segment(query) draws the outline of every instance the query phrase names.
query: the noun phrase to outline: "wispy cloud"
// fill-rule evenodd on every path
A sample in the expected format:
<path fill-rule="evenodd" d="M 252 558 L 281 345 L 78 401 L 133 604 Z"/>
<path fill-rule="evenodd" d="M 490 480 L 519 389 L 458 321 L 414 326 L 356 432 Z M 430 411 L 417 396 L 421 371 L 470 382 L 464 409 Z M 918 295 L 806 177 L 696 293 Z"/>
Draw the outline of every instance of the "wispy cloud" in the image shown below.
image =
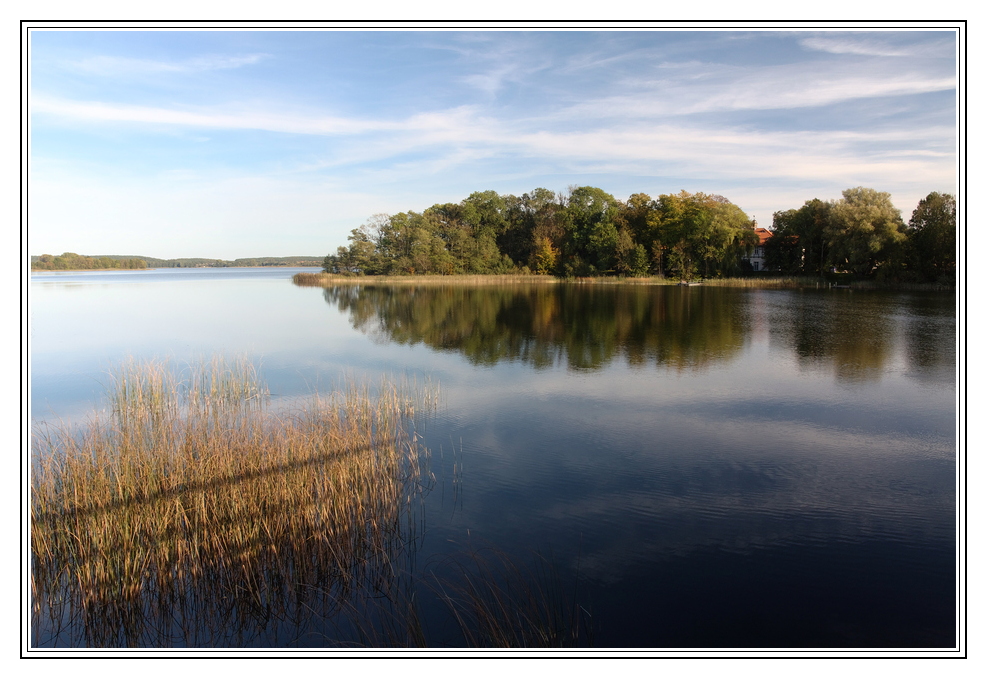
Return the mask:
<path fill-rule="evenodd" d="M 465 76 L 460 80 L 469 86 L 480 90 L 489 95 L 496 95 L 507 83 L 517 80 L 517 68 L 513 65 L 495 67 L 486 71 Z"/>
<path fill-rule="evenodd" d="M 886 57 L 953 57 L 953 42 L 945 40 L 904 45 L 873 38 L 865 38 L 848 36 L 838 37 L 811 37 L 800 40 L 799 43 L 804 49 L 839 54 Z"/>
<path fill-rule="evenodd" d="M 875 68 L 857 73 L 840 72 L 825 64 L 751 68 L 694 62 L 659 67 L 654 76 L 626 78 L 621 82 L 621 94 L 588 100 L 558 111 L 557 116 L 573 119 L 600 118 L 653 118 L 715 112 L 748 111 L 811 108 L 857 100 L 945 91 L 956 88 L 955 75 L 910 69 Z"/>
<path fill-rule="evenodd" d="M 257 53 L 241 55 L 209 55 L 174 61 L 153 60 L 100 55 L 70 62 L 66 66 L 71 70 L 106 77 L 114 77 L 169 73 L 183 73 L 234 69 L 258 63 L 270 57 L 270 54 Z"/>
<path fill-rule="evenodd" d="M 781 73 L 777 79 L 754 77 L 745 77 L 695 102 L 689 112 L 714 111 L 784 109 L 818 107 L 852 100 L 924 93 L 948 90 L 955 87 L 955 78 L 951 76 L 937 76 L 920 73 L 898 73 L 876 78 L 871 75 L 849 75 L 818 72 L 797 74 L 787 72 Z"/>
<path fill-rule="evenodd" d="M 899 182 L 920 173 L 925 177 L 949 178 L 952 167 L 952 149 L 938 147 L 943 137 L 949 137 L 951 130 L 938 129 L 898 131 L 875 135 L 840 132 L 755 132 L 697 127 L 665 126 L 657 128 L 565 134 L 542 132 L 521 137 L 519 147 L 534 157 L 552 157 L 590 163 L 604 162 L 614 171 L 652 174 L 657 172 L 715 180 L 742 175 L 751 178 L 815 179 L 821 181 L 838 181 L 848 176 L 884 175 Z M 905 152 L 868 151 L 864 148 L 877 142 L 900 142 L 907 138 L 915 146 L 924 142 L 933 148 Z"/>
<path fill-rule="evenodd" d="M 915 172 L 932 173 L 932 166 L 950 166 L 953 129 L 933 127 L 861 132 L 785 131 L 754 131 L 731 127 L 665 123 L 592 127 L 580 130 L 558 130 L 544 121 L 504 120 L 481 115 L 474 106 L 416 114 L 399 120 L 379 120 L 211 108 L 194 111 L 39 98 L 31 101 L 35 112 L 87 121 L 114 122 L 230 130 L 255 130 L 339 138 L 330 157 L 307 165 L 306 171 L 322 171 L 400 158 L 410 153 L 428 153 L 417 160 L 420 173 L 460 166 L 479 159 L 511 156 L 561 164 L 570 171 L 576 168 L 650 174 L 661 168 L 683 176 L 719 176 L 836 178 L 858 170 L 867 174 L 879 170 L 899 178 Z M 883 149 L 889 145 L 910 149 L 887 158 Z M 719 106 L 743 106 L 742 102 L 729 99 Z"/>
<path fill-rule="evenodd" d="M 94 122 L 124 122 L 141 124 L 186 126 L 212 129 L 245 130 L 249 129 L 300 134 L 325 135 L 350 134 L 396 128 L 397 124 L 384 121 L 361 120 L 321 115 L 297 115 L 255 110 L 208 107 L 181 109 L 120 104 L 95 101 L 80 101 L 41 96 L 34 96 L 31 101 L 31 111 L 64 119 Z"/>
<path fill-rule="evenodd" d="M 515 39 L 500 42 L 485 40 L 478 42 L 460 42 L 457 47 L 458 53 L 469 67 L 470 72 L 455 79 L 471 88 L 479 90 L 489 97 L 494 97 L 509 85 L 525 84 L 531 76 L 552 67 L 552 59 L 542 51 L 531 48 L 527 40 Z"/>

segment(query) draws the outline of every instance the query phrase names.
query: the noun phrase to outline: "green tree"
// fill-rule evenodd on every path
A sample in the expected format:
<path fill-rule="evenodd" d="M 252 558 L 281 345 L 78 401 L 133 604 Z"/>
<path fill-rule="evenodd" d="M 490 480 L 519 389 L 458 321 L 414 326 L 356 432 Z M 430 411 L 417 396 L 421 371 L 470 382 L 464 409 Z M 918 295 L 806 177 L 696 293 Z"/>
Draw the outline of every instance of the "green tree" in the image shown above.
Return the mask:
<path fill-rule="evenodd" d="M 613 269 L 619 236 L 615 222 L 617 203 L 613 196 L 596 187 L 583 186 L 571 188 L 564 209 L 566 216 L 566 230 L 563 253 L 569 267 L 568 273 L 575 275 L 594 275 L 607 272 Z"/>
<path fill-rule="evenodd" d="M 325 273 L 339 273 L 338 262 L 338 250 L 343 247 L 337 248 L 337 255 L 327 254 L 323 260 L 322 265 L 322 271 Z"/>
<path fill-rule="evenodd" d="M 890 194 L 863 187 L 843 190 L 843 198 L 833 204 L 827 231 L 828 241 L 833 265 L 859 275 L 870 275 L 891 258 L 895 247 L 905 240 L 904 224 L 899 211 L 891 202 Z"/>
<path fill-rule="evenodd" d="M 709 228 L 703 248 L 705 254 L 704 263 L 706 276 L 735 275 L 741 272 L 740 262 L 760 241 L 754 230 L 754 224 L 741 209 L 723 196 L 714 195 L 701 197 L 711 216 Z"/>
<path fill-rule="evenodd" d="M 741 260 L 758 242 L 752 222 L 740 208 L 722 196 L 682 191 L 678 194 L 662 194 L 654 204 L 654 210 L 648 218 L 648 240 L 660 274 L 664 274 L 665 270 L 684 279 L 690 279 L 701 273 L 707 277 L 739 273 Z"/>
<path fill-rule="evenodd" d="M 629 230 L 636 243 L 644 244 L 649 236 L 649 226 L 648 219 L 654 209 L 653 200 L 645 193 L 636 193 L 631 195 L 626 203 L 619 204 L 620 210 L 618 216 L 618 222 Z"/>
<path fill-rule="evenodd" d="M 920 201 L 909 222 L 909 240 L 918 270 L 925 279 L 932 281 L 955 282 L 956 270 L 956 200 L 953 195 L 932 192 Z"/>
<path fill-rule="evenodd" d="M 615 219 L 618 229 L 617 258 L 617 271 L 623 275 L 644 276 L 650 272 L 651 265 L 647 253 L 647 247 L 654 247 L 655 241 L 650 225 L 650 218 L 654 211 L 653 200 L 645 193 L 636 193 L 631 195 L 626 203 L 618 201 L 618 209 Z"/>
<path fill-rule="evenodd" d="M 522 201 L 531 231 L 532 252 L 528 260 L 530 269 L 547 273 L 556 273 L 560 262 L 560 253 L 565 233 L 563 211 L 563 207 L 559 198 L 554 192 L 544 188 L 536 188 L 535 190 L 522 196 Z M 546 261 L 546 255 L 549 251 L 552 264 L 548 269 L 540 269 Z"/>
<path fill-rule="evenodd" d="M 666 271 L 683 279 L 689 280 L 695 276 L 697 254 L 695 250 L 694 235 L 698 228 L 698 217 L 691 200 L 691 194 L 683 190 L 678 194 L 661 194 L 655 202 L 655 209 L 649 220 L 653 246 L 659 269 L 662 274 Z"/>
<path fill-rule="evenodd" d="M 804 259 L 804 242 L 799 231 L 799 210 L 792 209 L 773 213 L 772 235 L 765 243 L 765 268 L 789 275 L 797 275 L 803 273 Z"/>
<path fill-rule="evenodd" d="M 461 202 L 461 220 L 469 226 L 473 240 L 472 249 L 467 256 L 466 270 L 470 273 L 503 273 L 513 268 L 513 263 L 502 253 L 498 244 L 498 239 L 502 239 L 508 227 L 506 215 L 507 205 L 504 198 L 492 190 L 475 192 Z"/>
<path fill-rule="evenodd" d="M 794 275 L 820 275 L 832 265 L 827 240 L 830 234 L 831 213 L 833 204 L 816 198 L 805 203 L 801 208 L 777 212 L 774 214 L 773 235 L 765 244 L 766 266 L 784 273 Z"/>

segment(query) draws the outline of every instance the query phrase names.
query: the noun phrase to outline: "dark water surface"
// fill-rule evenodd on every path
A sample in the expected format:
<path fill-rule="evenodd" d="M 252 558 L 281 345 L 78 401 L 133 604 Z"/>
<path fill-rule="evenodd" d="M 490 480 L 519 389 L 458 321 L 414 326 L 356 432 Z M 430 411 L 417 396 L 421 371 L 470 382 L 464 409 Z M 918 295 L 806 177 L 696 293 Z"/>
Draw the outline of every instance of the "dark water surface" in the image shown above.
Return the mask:
<path fill-rule="evenodd" d="M 407 286 L 349 285 L 328 289 L 295 287 L 286 269 L 209 269 L 41 275 L 31 277 L 32 418 L 80 420 L 98 404 L 106 371 L 128 356 L 168 358 L 179 363 L 222 352 L 254 359 L 276 399 L 329 390 L 344 378 L 373 378 L 385 374 L 433 380 L 442 386 L 442 407 L 424 429 L 436 483 L 425 502 L 423 539 L 415 562 L 427 565 L 476 547 L 494 547 L 522 564 L 542 554 L 575 590 L 598 647 L 675 648 L 801 647 L 952 648 L 956 645 L 956 319 L 953 293 L 652 287 L 621 285 Z M 457 638 L 437 617 L 430 628 L 435 644 L 456 644 Z"/>

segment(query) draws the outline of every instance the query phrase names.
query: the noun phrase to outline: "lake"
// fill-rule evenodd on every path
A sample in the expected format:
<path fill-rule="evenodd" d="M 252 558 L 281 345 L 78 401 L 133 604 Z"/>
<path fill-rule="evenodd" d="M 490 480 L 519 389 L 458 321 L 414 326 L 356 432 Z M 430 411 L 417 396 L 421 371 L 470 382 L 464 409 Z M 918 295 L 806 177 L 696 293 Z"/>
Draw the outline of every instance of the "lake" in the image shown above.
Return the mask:
<path fill-rule="evenodd" d="M 127 357 L 167 359 L 177 365 L 220 354 L 244 355 L 257 365 L 275 401 L 331 390 L 348 380 L 374 380 L 387 375 L 440 385 L 440 407 L 420 428 L 434 481 L 419 512 L 420 531 L 409 569 L 425 572 L 477 551 L 504 556 L 518 566 L 547 564 L 550 577 L 567 588 L 588 631 L 587 642 L 601 648 L 953 648 L 957 646 L 957 392 L 956 309 L 954 293 L 566 284 L 469 286 L 348 284 L 326 289 L 294 286 L 291 274 L 312 269 L 263 268 L 80 272 L 33 275 L 30 282 L 32 419 L 83 423 L 100 402 L 108 371 Z M 462 644 L 441 605 L 424 602 L 422 612 L 433 646 Z M 292 640 L 297 647 L 346 642 L 324 632 Z M 255 645 L 280 645 L 260 632 Z"/>

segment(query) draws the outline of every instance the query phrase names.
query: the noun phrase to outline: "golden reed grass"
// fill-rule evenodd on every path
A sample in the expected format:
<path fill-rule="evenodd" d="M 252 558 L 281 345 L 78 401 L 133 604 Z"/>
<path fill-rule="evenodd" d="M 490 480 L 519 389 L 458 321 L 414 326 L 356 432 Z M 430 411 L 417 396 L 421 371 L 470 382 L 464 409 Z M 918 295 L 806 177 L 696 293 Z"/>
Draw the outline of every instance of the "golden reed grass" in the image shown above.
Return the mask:
<path fill-rule="evenodd" d="M 371 591 L 394 574 L 394 563 L 414 539 L 413 506 L 430 483 L 413 424 L 415 415 L 435 406 L 435 390 L 403 388 L 384 382 L 374 388 L 353 385 L 328 397 L 316 397 L 288 411 L 270 412 L 265 391 L 248 362 L 217 359 L 178 376 L 163 363 L 130 363 L 115 374 L 109 396 L 112 413 L 75 430 L 42 423 L 35 426 L 31 482 L 33 646 L 218 646 L 291 645 L 309 618 L 323 617 L 343 607 L 351 593 Z"/>
<path fill-rule="evenodd" d="M 370 284 L 423 285 L 488 285 L 553 284 L 560 281 L 556 277 L 546 275 L 496 274 L 472 275 L 401 275 L 359 276 L 323 273 L 300 272 L 293 276 L 292 280 L 296 285 L 304 287 L 324 287 L 341 284 L 365 285 Z"/>
<path fill-rule="evenodd" d="M 597 277 L 562 279 L 547 275 L 447 275 L 359 276 L 351 276 L 336 274 L 302 272 L 294 275 L 292 279 L 296 285 L 304 287 L 328 287 L 338 285 L 470 285 L 501 285 L 560 284 L 670 286 L 677 286 L 681 279 L 666 277 Z M 701 285 L 725 287 L 766 288 L 781 288 L 790 289 L 808 287 L 828 287 L 828 284 L 816 278 L 802 277 L 759 277 L 755 278 L 728 278 L 703 280 Z"/>

